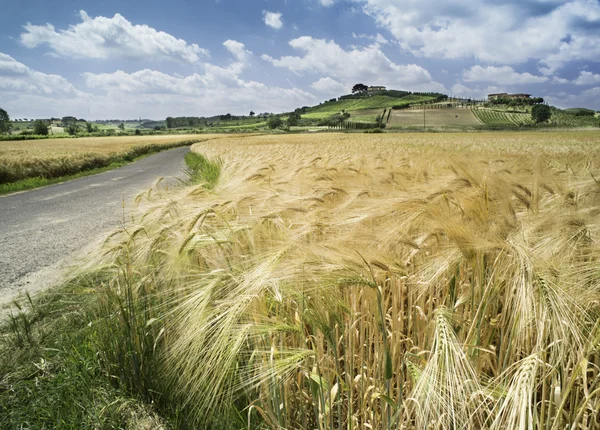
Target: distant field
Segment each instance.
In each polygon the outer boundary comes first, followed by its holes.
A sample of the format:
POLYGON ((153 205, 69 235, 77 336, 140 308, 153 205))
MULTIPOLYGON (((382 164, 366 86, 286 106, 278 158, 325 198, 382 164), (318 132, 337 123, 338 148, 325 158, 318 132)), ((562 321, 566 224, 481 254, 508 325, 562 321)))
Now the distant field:
POLYGON ((507 112, 484 108, 475 108, 471 110, 475 116, 480 120, 482 124, 489 125, 528 125, 534 123, 529 113, 521 113, 507 112))
POLYGON ((218 135, 170 135, 162 136, 97 137, 73 139, 50 139, 0 142, 0 184, 36 177, 42 177, 48 179, 73 174, 78 172, 107 166, 115 161, 131 159, 139 155, 165 148, 173 147, 211 139, 222 136, 218 135))
MULTIPOLYGON (((444 108, 442 109, 427 109, 425 112, 425 122, 426 126, 473 126, 481 124, 469 109, 459 108, 444 108)), ((403 127, 423 126, 424 122, 424 114, 422 109, 414 110, 393 110, 388 128, 403 127)))

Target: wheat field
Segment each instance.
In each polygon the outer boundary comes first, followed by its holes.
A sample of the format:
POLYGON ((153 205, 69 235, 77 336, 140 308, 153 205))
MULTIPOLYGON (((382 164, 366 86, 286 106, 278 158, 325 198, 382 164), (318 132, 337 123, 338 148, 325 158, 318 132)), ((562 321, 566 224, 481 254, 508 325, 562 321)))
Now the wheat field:
POLYGON ((106 335, 102 340, 102 359, 110 375, 159 404, 179 405, 191 428, 387 429, 600 429, 600 137, 596 132, 573 133, 385 134, 326 134, 231 138, 195 144, 192 150, 221 165, 221 178, 213 188, 197 185, 170 192, 157 191, 141 198, 144 208, 129 225, 109 237, 95 262, 112 270, 112 281, 99 289, 106 335))
POLYGON ((156 150, 161 147, 167 148, 220 137, 217 135, 157 135, 152 136, 95 137, 71 139, 46 139, 0 142, 0 184, 35 177, 43 177, 48 179, 71 174, 92 168, 103 167, 118 159, 132 157, 156 150))

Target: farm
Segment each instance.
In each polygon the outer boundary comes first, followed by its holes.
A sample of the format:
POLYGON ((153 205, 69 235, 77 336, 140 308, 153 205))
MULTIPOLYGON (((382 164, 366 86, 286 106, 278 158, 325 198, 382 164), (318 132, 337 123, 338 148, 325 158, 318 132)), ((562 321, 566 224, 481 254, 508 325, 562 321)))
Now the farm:
POLYGON ((93 265, 109 269, 109 280, 97 289, 100 324, 96 339, 105 371, 167 412, 176 403, 179 417, 191 427, 203 425, 215 428, 376 428, 380 429, 467 428, 597 428, 600 424, 600 275, 597 269, 600 256, 600 137, 594 132, 546 133, 514 133, 365 135, 345 134, 233 137, 193 145, 204 166, 219 166, 221 173, 217 183, 192 185, 163 195, 157 189, 133 223, 108 238, 93 265))

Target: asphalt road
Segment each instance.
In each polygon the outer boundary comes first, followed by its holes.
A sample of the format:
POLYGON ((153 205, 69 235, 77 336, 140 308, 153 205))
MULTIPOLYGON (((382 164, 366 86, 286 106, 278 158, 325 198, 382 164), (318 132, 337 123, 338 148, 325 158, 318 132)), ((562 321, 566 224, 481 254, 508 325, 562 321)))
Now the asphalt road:
POLYGON ((183 156, 189 151, 189 147, 181 147, 152 155, 115 170, 21 193, 0 197, 0 305, 8 303, 21 292, 41 290, 60 278, 59 272, 65 261, 73 258, 87 245, 99 239, 122 223, 125 203, 125 211, 131 206, 134 198, 141 192, 150 188, 159 177, 163 177, 170 183, 178 182, 176 178, 185 178, 183 156))

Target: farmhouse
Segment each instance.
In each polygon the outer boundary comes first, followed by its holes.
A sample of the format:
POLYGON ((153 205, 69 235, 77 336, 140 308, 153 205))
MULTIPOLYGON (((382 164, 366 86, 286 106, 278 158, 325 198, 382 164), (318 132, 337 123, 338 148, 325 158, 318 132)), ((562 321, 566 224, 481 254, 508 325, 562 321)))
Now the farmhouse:
POLYGON ((369 86, 368 88, 368 92, 381 91, 386 91, 386 87, 384 86, 369 86))

